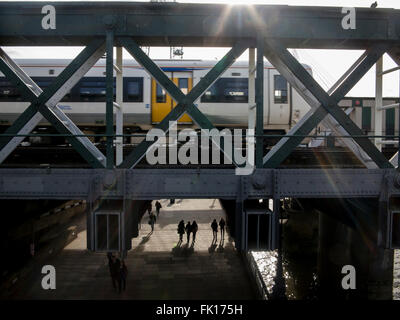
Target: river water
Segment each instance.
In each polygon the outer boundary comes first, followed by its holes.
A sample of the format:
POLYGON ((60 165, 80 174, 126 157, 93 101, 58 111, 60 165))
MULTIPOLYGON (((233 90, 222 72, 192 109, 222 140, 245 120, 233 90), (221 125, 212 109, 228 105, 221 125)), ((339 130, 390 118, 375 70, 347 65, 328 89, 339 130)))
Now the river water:
MULTIPOLYGON (((275 298, 274 293, 280 282, 285 285, 285 293, 286 299, 292 300, 305 299, 317 299, 317 281, 316 264, 314 259, 294 259, 283 254, 282 257, 282 277, 280 277, 277 266, 280 264, 278 250, 267 252, 252 252, 251 254, 262 276, 266 288, 269 293, 271 299, 275 298)), ((395 250, 393 277, 393 300, 400 300, 400 250, 395 250)))

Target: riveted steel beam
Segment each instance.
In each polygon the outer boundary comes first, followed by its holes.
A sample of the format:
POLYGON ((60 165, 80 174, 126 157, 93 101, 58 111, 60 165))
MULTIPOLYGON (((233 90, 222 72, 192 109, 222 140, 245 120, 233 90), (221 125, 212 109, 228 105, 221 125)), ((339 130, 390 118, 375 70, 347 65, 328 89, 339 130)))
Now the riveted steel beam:
POLYGON ((94 2, 59 2, 55 3, 57 28, 52 30, 42 28, 41 23, 44 16, 41 12, 42 7, 49 2, 13 2, 5 1, 0 3, 0 45, 85 45, 93 36, 104 36, 104 28, 103 17, 112 13, 116 19, 115 36, 135 36, 140 46, 231 46, 240 39, 253 38, 260 28, 268 38, 279 38, 290 48, 300 47, 307 48, 366 48, 374 41, 397 42, 400 38, 399 10, 375 8, 356 8, 357 25, 356 29, 344 30, 341 23, 346 14, 342 14, 342 7, 279 6, 257 5, 233 6, 218 4, 158 3, 118 2, 114 1, 98 3, 94 2))
MULTIPOLYGON (((210 130, 214 128, 212 124, 193 104, 218 78, 244 51, 249 45, 245 42, 240 42, 233 47, 194 87, 186 96, 145 53, 141 49, 131 38, 122 37, 118 39, 119 43, 124 47, 171 96, 177 102, 177 106, 154 128, 160 129, 166 133, 170 130, 170 122, 176 122, 186 111, 191 117, 201 128, 210 130)), ((147 149, 153 145, 155 141, 148 141, 144 140, 128 155, 120 166, 122 168, 132 168, 145 156, 147 149)), ((221 150, 224 150, 222 143, 220 146, 221 150)))
POLYGON ((252 176, 237 176, 234 169, 116 169, 112 170, 106 169, 0 169, 0 199, 87 199, 91 197, 107 199, 132 199, 147 200, 171 198, 209 198, 234 199, 256 199, 293 197, 294 198, 361 198, 365 197, 378 198, 382 193, 382 189, 384 182, 389 197, 400 197, 400 182, 399 174, 393 169, 257 169, 252 176))
MULTIPOLYGON (((337 104, 344 96, 352 88, 383 54, 389 47, 379 44, 369 50, 365 57, 332 93, 331 96, 327 94, 299 62, 289 53, 289 51, 276 41, 268 40, 266 43, 266 55, 269 56, 271 51, 274 56, 272 60, 277 58, 283 62, 287 67, 287 71, 293 74, 298 81, 302 83, 302 87, 309 92, 303 95, 309 95, 317 100, 320 105, 313 111, 308 112, 302 120, 294 127, 289 132, 290 135, 298 135, 300 137, 282 138, 270 151, 264 158, 264 167, 275 167, 279 165, 303 139, 300 135, 306 135, 329 113, 343 128, 348 134, 356 136, 362 136, 363 134, 360 128, 355 124, 351 120, 337 105, 337 104)), ((378 167, 385 168, 392 167, 385 157, 376 148, 366 136, 364 137, 355 137, 354 139, 376 164, 378 167)))
MULTIPOLYGON (((7 134, 28 134, 40 122, 43 115, 61 134, 75 135, 83 135, 79 128, 57 107, 57 104, 65 95, 94 64, 101 57, 104 52, 104 39, 95 39, 67 66, 49 87, 42 91, 23 70, 16 65, 2 50, 0 53, 0 69, 11 82, 20 89, 31 104, 6 131, 7 134)), ((104 167, 105 163, 105 157, 92 143, 87 137, 73 137, 67 136, 67 139, 76 150, 94 167, 104 167)), ((1 140, 0 160, 3 161, 15 148, 23 139, 23 137, 2 137, 1 140)))

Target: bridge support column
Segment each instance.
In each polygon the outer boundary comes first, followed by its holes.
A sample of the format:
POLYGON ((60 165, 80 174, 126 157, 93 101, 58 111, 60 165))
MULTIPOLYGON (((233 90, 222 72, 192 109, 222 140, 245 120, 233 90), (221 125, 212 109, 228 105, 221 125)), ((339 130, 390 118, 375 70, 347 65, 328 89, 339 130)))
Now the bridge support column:
POLYGON ((243 201, 238 199, 235 203, 235 245, 236 249, 241 251, 245 249, 245 222, 244 205, 243 201))
POLYGON ((393 271, 393 250, 383 248, 378 246, 377 242, 379 230, 378 226, 379 208, 377 199, 349 199, 345 200, 329 200, 331 212, 320 213, 319 226, 318 273, 320 283, 321 297, 325 298, 364 299, 392 299, 393 271), (342 289, 342 279, 350 273, 341 270, 345 265, 351 265, 355 268, 356 284, 356 289, 342 289), (344 212, 351 221, 352 226, 345 224, 334 218, 333 210, 344 212))
POLYGON ((346 225, 324 213, 319 213, 319 228, 318 251, 318 259, 317 268, 319 283, 319 294, 322 299, 334 297, 337 298, 347 296, 341 285, 341 280, 343 276, 341 273, 342 267, 346 265, 351 265, 350 256, 350 229, 346 225))

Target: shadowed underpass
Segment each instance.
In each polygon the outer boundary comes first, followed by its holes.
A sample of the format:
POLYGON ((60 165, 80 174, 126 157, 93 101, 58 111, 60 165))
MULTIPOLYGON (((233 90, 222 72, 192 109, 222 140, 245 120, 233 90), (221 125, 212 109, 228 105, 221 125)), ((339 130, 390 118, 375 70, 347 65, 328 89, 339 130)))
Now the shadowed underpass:
POLYGON ((171 206, 168 200, 161 200, 162 208, 153 233, 148 222, 148 214, 143 215, 138 238, 133 239, 132 248, 126 260, 128 271, 126 292, 118 293, 113 289, 108 267, 108 261, 105 254, 93 253, 86 250, 86 232, 84 228, 86 221, 84 217, 79 221, 83 230, 78 234, 78 238, 73 241, 59 254, 45 262, 56 267, 56 290, 42 290, 41 285, 42 274, 40 272, 41 265, 36 267, 27 279, 20 279, 7 298, 20 299, 252 299, 256 298, 250 280, 240 256, 236 251, 228 230, 222 243, 219 231, 216 245, 212 245, 212 232, 210 226, 213 219, 226 218, 218 200, 177 200, 171 206), (196 242, 187 244, 185 234, 181 245, 178 245, 177 223, 182 219, 186 222, 196 220, 199 228, 196 238, 196 242))

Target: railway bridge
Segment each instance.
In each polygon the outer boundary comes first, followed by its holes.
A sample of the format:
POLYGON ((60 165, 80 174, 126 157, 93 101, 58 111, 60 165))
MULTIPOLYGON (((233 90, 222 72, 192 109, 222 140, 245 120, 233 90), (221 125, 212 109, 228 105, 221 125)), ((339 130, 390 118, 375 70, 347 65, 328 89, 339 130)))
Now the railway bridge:
MULTIPOLYGON (((349 263, 363 266, 357 279, 365 297, 391 298, 391 282, 393 278, 393 249, 400 247, 400 211, 397 204, 400 193, 400 180, 396 155, 392 160, 385 157, 379 146, 356 125, 338 104, 362 77, 387 53, 400 65, 400 11, 392 9, 276 6, 259 5, 239 6, 207 4, 103 2, 9 2, 0 4, 0 46, 84 46, 82 50, 44 91, 0 48, 0 72, 15 86, 30 105, 0 137, 0 161, 4 162, 44 117, 63 136, 87 163, 85 167, 10 168, 3 164, 0 170, 0 199, 82 199, 87 201, 87 249, 94 251, 130 251, 132 238, 136 237, 140 205, 145 201, 157 199, 221 199, 231 204, 236 249, 245 252, 249 250, 276 250, 279 245, 282 204, 285 199, 314 200, 315 206, 323 212, 320 222, 322 261, 321 268, 332 271, 331 253, 338 241, 345 242, 345 251, 351 252, 349 263), (124 68, 114 62, 114 47, 117 47, 117 63, 122 47, 164 88, 177 104, 155 128, 168 132, 172 123, 187 113, 202 133, 216 128, 196 106, 196 101, 227 69, 242 54, 249 48, 249 128, 255 132, 246 139, 254 142, 254 166, 249 171, 209 166, 172 166, 137 168, 138 164, 154 146, 155 141, 144 140, 124 156, 118 139, 123 137, 119 112, 117 83, 117 102, 114 101, 113 73, 122 74, 124 68), (104 54, 106 54, 106 100, 104 112, 106 127, 106 149, 104 153, 71 121, 58 104, 67 93, 104 54), (264 58, 268 59, 310 106, 309 112, 266 153, 264 147, 263 114, 264 58), (141 48, 152 46, 178 47, 229 47, 227 54, 185 95, 141 48), (319 123, 323 124, 363 166, 323 168, 284 168, 280 166, 319 123), (329 90, 325 91, 297 59, 289 52, 289 48, 318 49, 357 49, 365 52, 329 90), (355 200, 368 205, 366 211, 351 205, 355 200), (118 242, 104 236, 114 232, 118 233, 118 242)), ((374 139, 384 138, 379 133, 374 139)))

